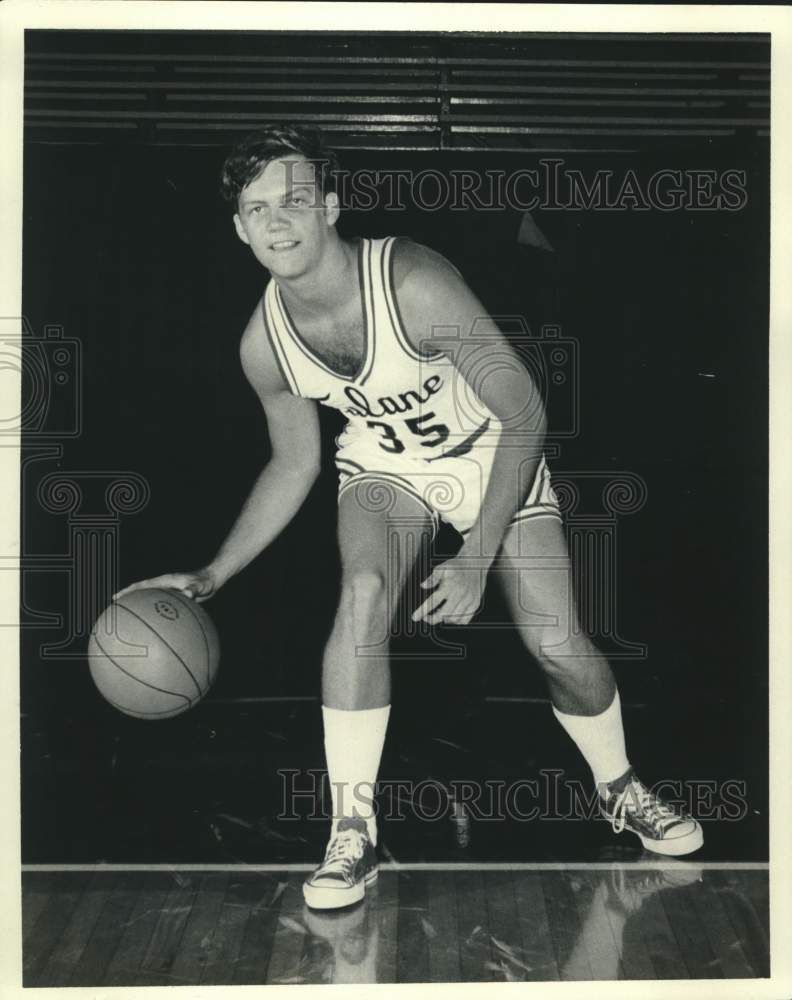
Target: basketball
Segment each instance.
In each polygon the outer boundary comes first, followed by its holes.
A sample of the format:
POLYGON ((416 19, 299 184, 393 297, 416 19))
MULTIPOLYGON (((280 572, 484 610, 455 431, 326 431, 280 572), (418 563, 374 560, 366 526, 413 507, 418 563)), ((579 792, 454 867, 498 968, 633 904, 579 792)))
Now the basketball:
POLYGON ((219 639, 212 620, 203 608, 177 591, 154 588, 147 588, 130 592, 108 606, 95 623, 88 643, 88 657, 91 676, 102 696, 117 709, 130 716, 141 719, 165 719, 181 714, 194 706, 206 695, 216 677, 220 653, 219 639))

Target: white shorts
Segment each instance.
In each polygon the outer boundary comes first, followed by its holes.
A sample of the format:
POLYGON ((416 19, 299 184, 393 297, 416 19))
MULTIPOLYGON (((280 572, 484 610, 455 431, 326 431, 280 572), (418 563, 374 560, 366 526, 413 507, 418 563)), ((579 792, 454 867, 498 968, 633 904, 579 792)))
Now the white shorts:
MULTIPOLYGON (((339 446, 335 459, 339 477, 339 498, 351 488, 357 488, 358 502, 374 511, 388 509, 393 502, 393 493, 387 490, 387 485, 403 490, 419 502, 430 517, 435 534, 441 520, 451 525, 462 535, 466 535, 478 518, 489 477, 495 449, 489 447, 474 447, 467 455, 428 462, 422 458, 409 458, 401 454, 390 457, 376 444, 358 440, 339 446)), ((531 485, 523 502, 512 517, 510 525, 535 517, 561 517, 557 496, 552 488, 549 468, 542 454, 531 485)), ((516 508, 525 484, 514 483, 516 508)))

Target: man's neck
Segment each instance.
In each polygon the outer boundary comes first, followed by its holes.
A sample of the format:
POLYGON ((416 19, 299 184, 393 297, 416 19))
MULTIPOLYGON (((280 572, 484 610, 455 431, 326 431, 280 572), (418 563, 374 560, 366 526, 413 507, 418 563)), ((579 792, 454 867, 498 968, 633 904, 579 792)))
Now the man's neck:
POLYGON ((307 313, 324 313, 342 305, 349 299, 350 289, 356 287, 357 256, 355 246, 337 238, 329 244, 316 269, 295 279, 275 279, 289 307, 307 313))

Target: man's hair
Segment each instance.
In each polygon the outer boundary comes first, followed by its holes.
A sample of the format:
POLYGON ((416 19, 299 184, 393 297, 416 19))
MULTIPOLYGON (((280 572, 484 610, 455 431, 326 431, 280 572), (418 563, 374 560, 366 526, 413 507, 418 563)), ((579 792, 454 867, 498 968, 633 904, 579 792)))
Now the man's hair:
POLYGON ((338 170, 338 161, 334 152, 325 146, 323 134, 316 127, 268 124, 249 134, 234 147, 226 159, 222 170, 221 191, 224 198, 236 208, 241 191, 257 177, 271 161, 297 153, 314 165, 321 197, 336 190, 336 174, 338 170))

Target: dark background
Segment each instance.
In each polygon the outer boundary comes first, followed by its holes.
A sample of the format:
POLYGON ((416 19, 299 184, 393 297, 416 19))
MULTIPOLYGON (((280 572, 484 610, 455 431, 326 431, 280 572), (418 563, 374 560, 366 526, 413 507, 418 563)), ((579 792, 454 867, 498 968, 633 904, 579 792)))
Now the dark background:
MULTIPOLYGON (((518 245, 519 211, 349 211, 338 224, 344 235, 406 234, 447 254, 493 314, 523 314, 536 334, 543 323, 558 324, 580 349, 580 433, 559 441, 550 467, 557 473, 630 471, 644 479, 649 493, 642 509, 617 521, 617 618, 620 637, 647 646, 648 656, 615 661, 631 755, 645 779, 745 781, 748 810, 739 822, 704 825, 708 858, 767 858, 767 378, 769 178, 767 141, 752 130, 732 129, 730 135, 610 139, 619 151, 557 143, 556 153, 588 177, 601 167, 648 178, 656 169, 746 170, 748 201, 741 211, 537 211, 533 215, 555 252, 518 245)), ((24 313, 34 335, 55 323, 82 349, 82 432, 62 443, 61 455, 28 463, 23 480, 23 538, 26 557, 68 553, 68 519, 42 507, 35 488, 51 472, 135 472, 149 482, 151 498, 139 513, 120 517, 119 581, 197 567, 212 558, 269 452, 265 420, 239 366, 237 342, 267 278, 233 230, 229 211, 218 196, 218 174, 228 145, 248 128, 188 145, 66 130, 63 120, 46 135, 34 115, 29 122, 24 167, 24 313)), ((224 654, 218 681, 206 701, 185 716, 156 724, 125 718, 101 701, 83 660, 41 655, 65 633, 29 625, 22 633, 23 853, 24 861, 176 861, 313 859, 325 825, 278 823, 278 768, 322 768, 319 667, 336 600, 335 485, 330 452, 338 421, 323 411, 326 469, 299 515, 271 548, 206 606, 220 631, 224 654)), ((394 708, 381 776, 444 780, 526 776, 554 766, 587 781, 588 772, 551 716, 543 682, 512 634, 473 628, 449 637, 468 644, 464 662, 428 660, 426 640, 397 640, 397 650, 415 654, 394 664, 394 708)), ((362 127, 340 140, 344 168, 512 170, 535 166, 548 147, 525 148, 392 148, 362 127)), ((607 831, 552 823, 510 826, 504 835, 483 824, 471 849, 481 857, 590 857, 613 843, 607 831)), ((22 594, 28 613, 65 614, 67 578, 62 572, 25 571, 22 594)), ((445 856, 455 849, 443 824, 434 824, 420 845, 394 823, 387 843, 404 857, 445 856)), ((62 50, 101 52, 101 39, 30 37, 31 65, 62 50)), ((519 42, 533 56, 564 51, 565 39, 530 37, 519 42)), ((600 39, 597 54, 636 56, 629 39, 600 39)), ((499 620, 497 595, 490 596, 480 621, 499 620)), ((295 51, 314 52, 315 41, 294 36, 295 51)), ((27 460, 42 439, 27 435, 27 460)), ((104 48, 123 44, 107 34, 104 48)))

